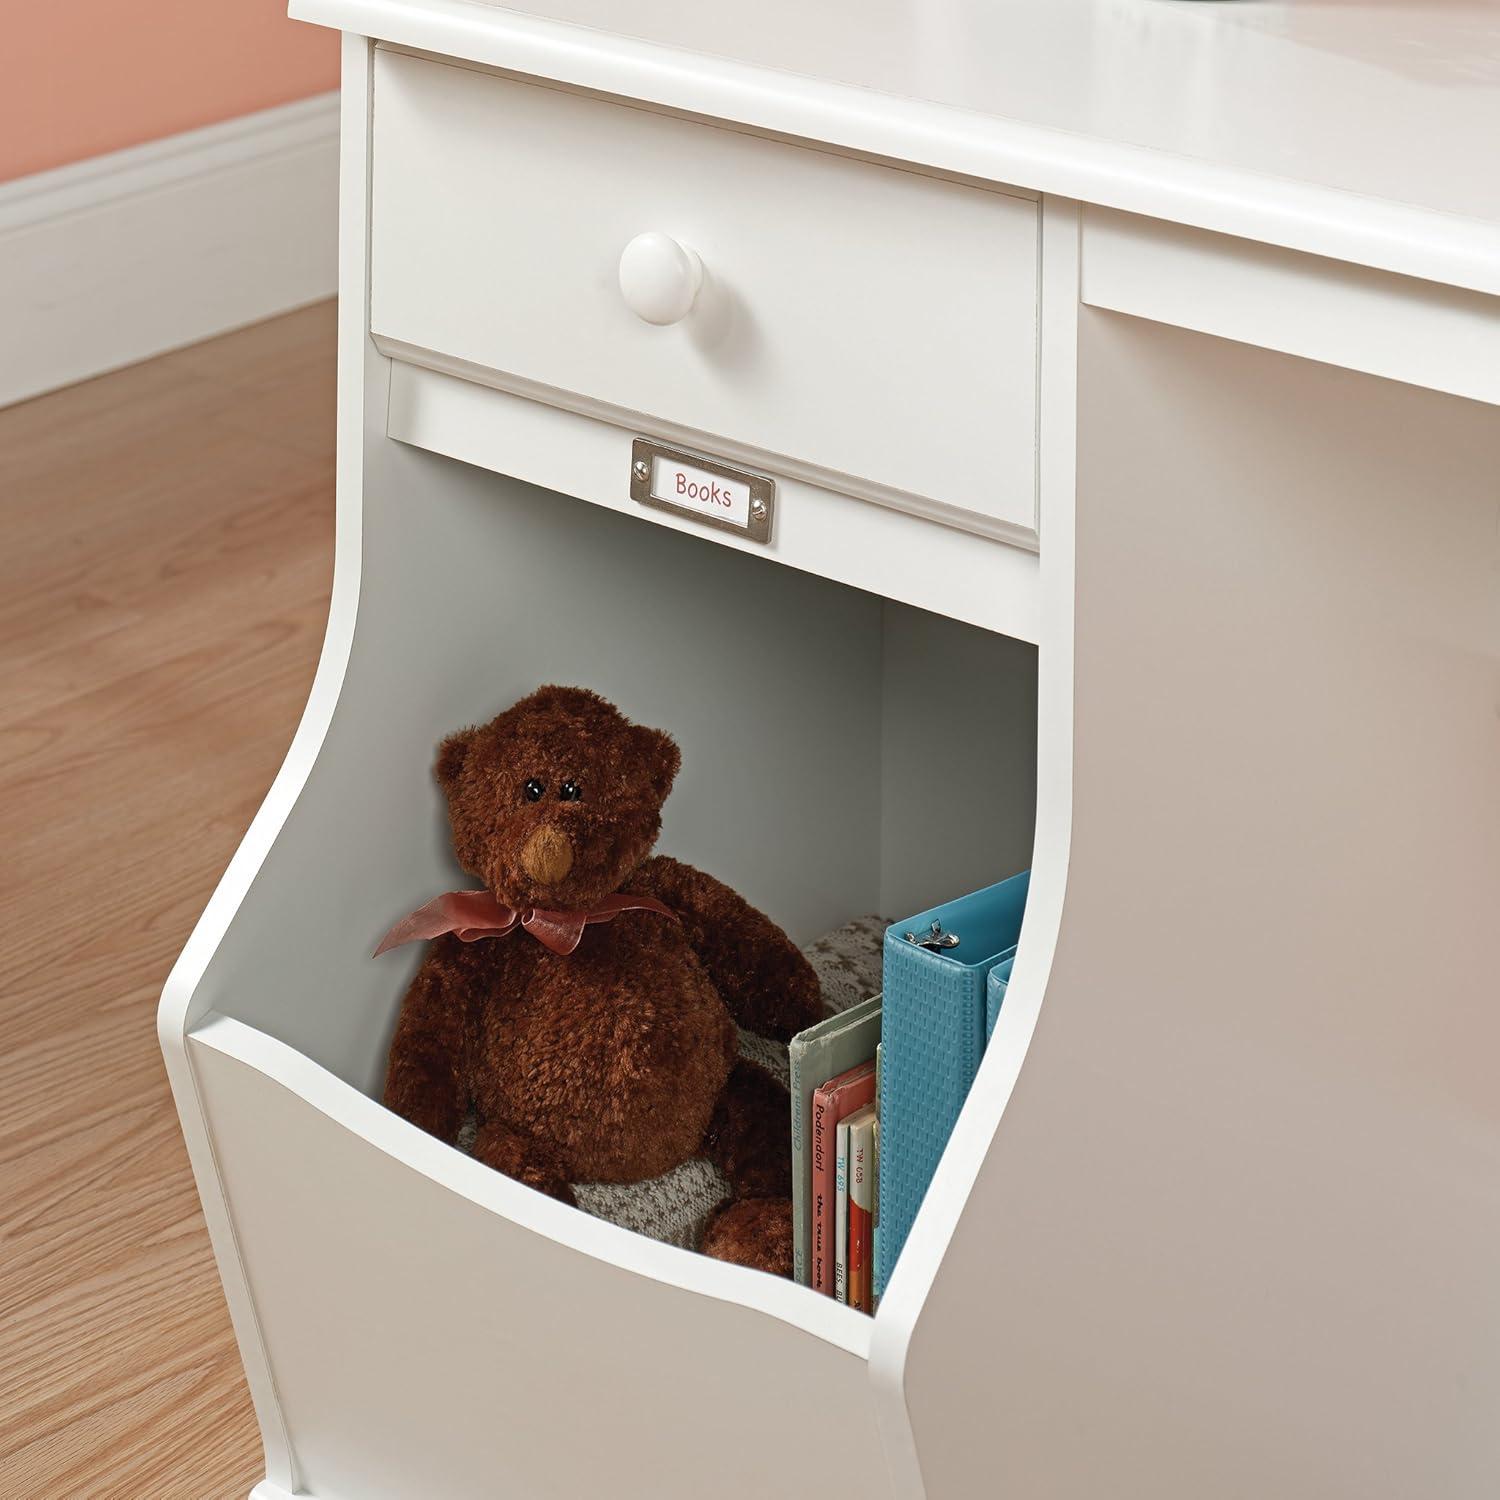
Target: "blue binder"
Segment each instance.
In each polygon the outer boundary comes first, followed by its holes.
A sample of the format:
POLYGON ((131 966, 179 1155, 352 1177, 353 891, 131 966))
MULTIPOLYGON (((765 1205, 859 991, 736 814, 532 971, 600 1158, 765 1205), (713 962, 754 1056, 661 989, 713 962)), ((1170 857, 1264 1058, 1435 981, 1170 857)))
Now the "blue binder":
POLYGON ((987 1035, 987 978, 997 965, 1015 955, 1029 884, 1029 871, 891 926, 885 934, 881 1072, 879 1098, 880 1129, 879 1184, 880 1225, 875 1264, 875 1291, 880 1295, 897 1260, 976 1073, 987 1035))
POLYGON ((986 1046, 993 1035, 1003 1001, 1011 976, 1014 964, 1014 954, 1001 961, 990 970, 987 981, 986 1022, 985 1032, 986 1046))

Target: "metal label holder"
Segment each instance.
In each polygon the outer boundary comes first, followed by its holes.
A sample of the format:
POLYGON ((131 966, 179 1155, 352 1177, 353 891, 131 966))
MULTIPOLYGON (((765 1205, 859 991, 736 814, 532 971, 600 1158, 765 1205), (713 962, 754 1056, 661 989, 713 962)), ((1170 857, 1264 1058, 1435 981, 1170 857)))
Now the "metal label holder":
POLYGON ((630 497, 641 505, 691 520, 702 526, 731 533, 760 544, 769 543, 774 514, 775 480, 732 467, 694 452, 669 447, 636 437, 633 441, 630 480, 630 497), (715 516, 651 492, 657 460, 676 463, 747 488, 749 492, 748 516, 745 524, 715 516))

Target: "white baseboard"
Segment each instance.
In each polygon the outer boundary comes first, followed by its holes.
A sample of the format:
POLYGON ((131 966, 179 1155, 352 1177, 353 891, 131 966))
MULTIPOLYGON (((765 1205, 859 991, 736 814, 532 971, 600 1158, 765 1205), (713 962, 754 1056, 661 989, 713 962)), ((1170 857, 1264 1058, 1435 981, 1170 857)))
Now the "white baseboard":
POLYGON ((337 264, 338 98, 332 92, 0 185, 0 407, 335 294, 337 264))

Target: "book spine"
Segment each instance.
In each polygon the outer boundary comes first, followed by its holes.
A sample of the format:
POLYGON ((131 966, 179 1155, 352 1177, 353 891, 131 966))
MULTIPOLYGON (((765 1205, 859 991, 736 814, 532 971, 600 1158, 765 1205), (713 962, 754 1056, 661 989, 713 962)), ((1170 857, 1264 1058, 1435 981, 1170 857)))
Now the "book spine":
POLYGON ((866 1111, 849 1124, 848 1166, 847 1281, 849 1306, 867 1312, 871 1311, 871 1241, 873 1200, 872 1191, 874 1144, 873 1114, 866 1111))
POLYGON ((836 1296, 835 1271, 839 1217, 837 1211, 837 1126, 843 1117, 870 1103, 874 1093, 874 1063, 864 1062, 828 1081, 815 1091, 813 1107, 814 1178, 813 1191, 813 1289, 836 1296))
POLYGON ((808 1258, 810 1236, 807 1218, 807 1185, 808 1177, 805 1111, 799 1059, 793 1047, 789 1062, 789 1080, 790 1088, 793 1221, 793 1279, 798 1285, 810 1285, 808 1258))
POLYGON ((836 1300, 844 1304, 849 1301, 847 1266, 848 1243, 849 1127, 846 1121, 841 1121, 837 1127, 834 1286, 836 1300))
POLYGON ((810 1275, 812 1289, 831 1296, 833 1290, 830 1257, 831 1246, 828 1230, 831 1223, 834 1179, 833 1143, 827 1125, 831 1120, 830 1103, 826 1095, 820 1090, 814 1093, 812 1131, 813 1174, 812 1178, 810 1275))

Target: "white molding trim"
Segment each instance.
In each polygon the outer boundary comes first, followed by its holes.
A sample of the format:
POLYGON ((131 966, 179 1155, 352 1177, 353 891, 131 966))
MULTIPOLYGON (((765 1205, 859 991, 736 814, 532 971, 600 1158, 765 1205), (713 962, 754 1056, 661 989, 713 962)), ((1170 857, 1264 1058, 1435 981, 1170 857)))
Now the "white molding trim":
POLYGON ((316 96, 0 185, 0 407, 335 294, 337 261, 338 95, 316 96))
POLYGON ((1089 305, 1500 406, 1500 297, 1363 267, 1090 205, 1083 214, 1082 301, 1089 305))
POLYGON ((757 469, 769 469, 778 474, 1034 553, 1039 549, 1035 530, 909 491, 680 424, 406 342, 377 332, 370 335, 377 349, 394 360, 596 420, 629 432, 653 436, 684 448, 757 469))

